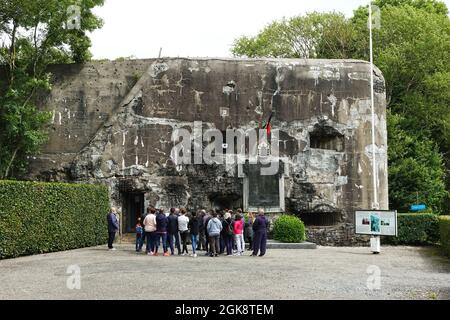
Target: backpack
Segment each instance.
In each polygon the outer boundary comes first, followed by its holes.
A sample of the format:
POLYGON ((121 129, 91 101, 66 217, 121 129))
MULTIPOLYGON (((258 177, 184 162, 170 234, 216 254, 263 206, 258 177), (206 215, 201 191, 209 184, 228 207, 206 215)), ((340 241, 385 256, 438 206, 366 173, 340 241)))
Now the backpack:
POLYGON ((226 228, 227 235, 232 236, 234 233, 233 224, 232 222, 230 223, 227 222, 227 230, 226 228))

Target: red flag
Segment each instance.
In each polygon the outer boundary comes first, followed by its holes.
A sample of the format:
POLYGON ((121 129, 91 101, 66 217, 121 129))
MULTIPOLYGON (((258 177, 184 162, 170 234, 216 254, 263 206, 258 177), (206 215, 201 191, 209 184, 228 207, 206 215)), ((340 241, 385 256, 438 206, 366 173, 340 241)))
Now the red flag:
POLYGON ((273 111, 270 116, 269 117, 269 118, 265 127, 266 129, 267 135, 269 136, 271 132, 271 125, 270 123, 273 115, 273 111))

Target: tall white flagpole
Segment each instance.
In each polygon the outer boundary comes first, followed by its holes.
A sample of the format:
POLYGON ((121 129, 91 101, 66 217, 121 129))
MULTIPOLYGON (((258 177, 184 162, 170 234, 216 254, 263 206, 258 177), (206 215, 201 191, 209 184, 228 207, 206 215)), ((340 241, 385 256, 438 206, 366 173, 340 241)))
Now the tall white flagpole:
MULTIPOLYGON (((378 210, 379 208, 377 188, 377 176, 376 155, 375 132, 375 122, 374 99, 374 81, 373 70, 374 72, 373 63, 373 40, 372 31, 373 27, 372 14, 372 5, 371 0, 369 0, 369 29, 370 61, 370 79, 371 101, 372 128, 372 165, 373 195, 372 210, 378 210)), ((376 254, 380 253, 380 236, 372 236, 370 240, 370 245, 372 253, 376 254)))
POLYGON ((373 27, 372 18, 372 7, 371 0, 369 0, 369 29, 370 61, 370 80, 371 102, 371 107, 372 127, 371 131, 372 139, 372 169, 373 191, 373 196, 372 209, 379 209, 377 187, 377 177, 376 154, 375 131, 375 122, 374 99, 374 78, 373 74, 374 70, 373 65, 373 40, 372 31, 373 27))

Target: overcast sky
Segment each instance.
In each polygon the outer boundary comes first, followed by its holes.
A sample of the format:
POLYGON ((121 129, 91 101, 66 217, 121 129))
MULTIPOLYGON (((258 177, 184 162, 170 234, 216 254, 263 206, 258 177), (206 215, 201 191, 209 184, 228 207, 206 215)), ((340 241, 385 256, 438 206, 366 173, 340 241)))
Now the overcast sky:
MULTIPOLYGON (((284 17, 288 17, 313 11, 339 11, 350 17, 354 9, 361 5, 367 4, 368 0, 219 0, 106 0, 105 5, 93 11, 104 20, 104 27, 92 33, 91 37, 93 45, 91 49, 95 59, 125 57, 134 56, 138 58, 152 58, 158 56, 160 47, 162 47, 162 56, 207 57, 231 57, 230 49, 234 39, 244 35, 254 35, 271 21, 284 17)), ((445 0, 449 7, 450 0, 445 0)))

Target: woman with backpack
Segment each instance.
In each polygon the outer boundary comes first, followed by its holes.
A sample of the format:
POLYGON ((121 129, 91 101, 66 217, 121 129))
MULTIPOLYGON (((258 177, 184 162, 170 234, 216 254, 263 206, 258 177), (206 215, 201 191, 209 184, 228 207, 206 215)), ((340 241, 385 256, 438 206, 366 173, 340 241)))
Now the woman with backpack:
POLYGON ((232 256, 233 242, 234 231, 233 230, 233 222, 231 218, 231 210, 227 212, 226 212, 224 216, 224 220, 222 224, 224 232, 223 235, 224 243, 226 250, 226 255, 228 256, 232 256))
POLYGON ((245 223, 245 238, 248 243, 249 243, 249 247, 248 250, 252 251, 253 249, 253 239, 254 235, 253 228, 253 223, 255 219, 255 215, 253 212, 249 212, 248 215, 247 220, 245 223))

